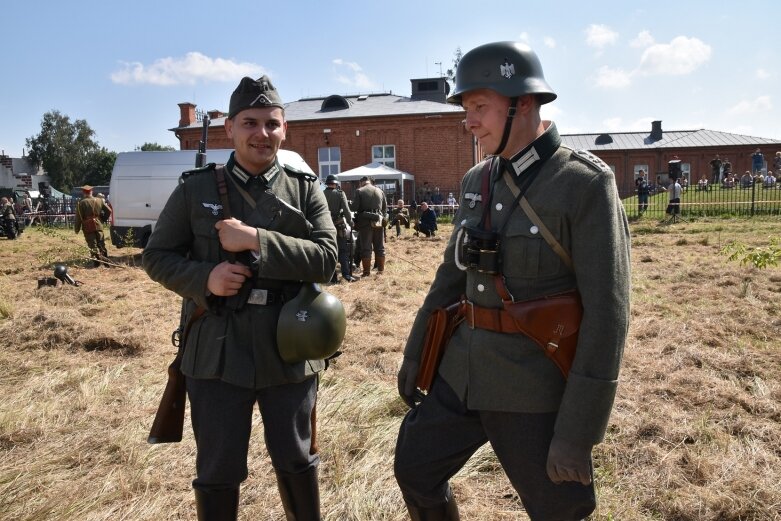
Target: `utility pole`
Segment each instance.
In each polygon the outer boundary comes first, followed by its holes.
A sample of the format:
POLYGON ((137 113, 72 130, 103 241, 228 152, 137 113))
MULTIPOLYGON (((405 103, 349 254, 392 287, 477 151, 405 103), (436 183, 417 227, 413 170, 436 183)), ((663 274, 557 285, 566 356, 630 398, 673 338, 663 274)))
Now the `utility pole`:
POLYGON ((434 62, 436 63, 434 64, 439 66, 439 69, 440 77, 443 77, 442 66, 442 62, 434 62))

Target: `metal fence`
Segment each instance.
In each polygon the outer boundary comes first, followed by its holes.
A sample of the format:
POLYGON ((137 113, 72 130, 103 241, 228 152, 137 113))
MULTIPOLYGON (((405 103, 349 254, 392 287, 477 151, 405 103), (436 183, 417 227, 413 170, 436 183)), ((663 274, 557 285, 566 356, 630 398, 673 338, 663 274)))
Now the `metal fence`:
MULTIPOLYGON (((758 215, 781 215, 781 186, 777 183, 770 186, 753 182, 742 186, 728 187, 720 186, 708 186, 706 190, 696 186, 690 186, 682 190, 680 206, 680 217, 736 216, 747 217, 758 215)), ((663 219, 668 216, 666 212, 669 200, 669 193, 662 188, 650 194, 647 208, 641 209, 636 193, 620 193, 628 217, 633 218, 645 217, 663 219)))

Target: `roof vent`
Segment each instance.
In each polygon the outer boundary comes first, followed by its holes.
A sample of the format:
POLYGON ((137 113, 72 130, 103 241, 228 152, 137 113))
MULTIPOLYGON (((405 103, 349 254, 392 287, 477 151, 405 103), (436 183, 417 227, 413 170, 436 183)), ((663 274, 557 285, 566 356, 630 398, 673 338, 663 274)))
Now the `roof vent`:
POLYGON ((608 134, 601 134, 595 138, 595 145, 606 145, 612 143, 613 143, 613 137, 608 134))
POLYGON ((337 95, 333 95, 328 97, 322 102, 321 107, 321 111, 330 111, 348 109, 349 105, 348 101, 342 96, 337 95))

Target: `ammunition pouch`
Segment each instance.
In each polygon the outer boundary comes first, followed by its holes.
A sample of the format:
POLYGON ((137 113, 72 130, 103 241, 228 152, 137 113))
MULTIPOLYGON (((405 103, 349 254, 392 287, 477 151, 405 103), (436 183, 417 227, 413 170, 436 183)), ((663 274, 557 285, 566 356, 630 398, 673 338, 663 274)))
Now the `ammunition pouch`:
POLYGON ((499 236, 496 232, 483 230, 478 228, 469 227, 465 229, 465 236, 461 247, 462 249, 461 261, 467 269, 475 269, 481 273, 494 274, 499 274, 501 261, 499 246, 500 243, 499 236))

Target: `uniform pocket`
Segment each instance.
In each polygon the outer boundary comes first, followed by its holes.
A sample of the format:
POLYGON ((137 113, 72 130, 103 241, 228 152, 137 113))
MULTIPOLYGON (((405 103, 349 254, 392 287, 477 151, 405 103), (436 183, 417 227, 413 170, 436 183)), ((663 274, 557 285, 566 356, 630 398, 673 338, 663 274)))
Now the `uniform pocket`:
MULTIPOLYGON (((515 219, 508 225, 502 245, 503 271, 506 276, 510 277, 527 278, 557 275, 561 266, 561 260, 552 248, 548 245, 538 227, 525 217, 515 219)), ((559 217, 550 218, 540 217, 555 237, 559 228, 559 217)))
POLYGON ((192 244, 192 258, 200 260, 208 260, 217 261, 220 257, 219 238, 218 233, 215 227, 216 220, 212 218, 201 217, 194 220, 192 226, 194 240, 192 244))

